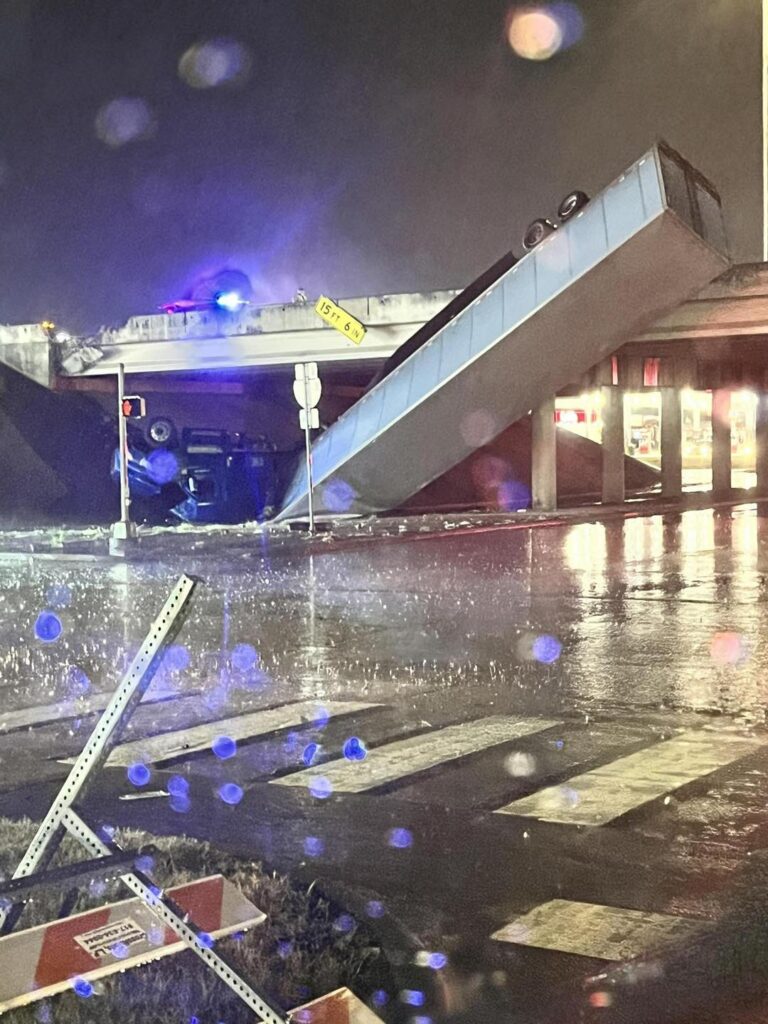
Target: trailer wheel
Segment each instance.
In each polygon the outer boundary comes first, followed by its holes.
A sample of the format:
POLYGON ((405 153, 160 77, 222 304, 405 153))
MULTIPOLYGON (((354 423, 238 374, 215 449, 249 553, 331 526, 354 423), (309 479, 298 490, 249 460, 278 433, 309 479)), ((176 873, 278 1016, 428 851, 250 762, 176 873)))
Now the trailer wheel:
POLYGON ((523 245, 525 249, 529 251, 533 249, 556 230, 556 225, 545 218, 540 218, 533 221, 528 227, 523 238, 523 245))
POLYGON ((588 204, 589 198, 585 192, 579 190, 575 190, 567 195, 561 202, 558 208, 558 217, 563 223, 571 218, 588 204))

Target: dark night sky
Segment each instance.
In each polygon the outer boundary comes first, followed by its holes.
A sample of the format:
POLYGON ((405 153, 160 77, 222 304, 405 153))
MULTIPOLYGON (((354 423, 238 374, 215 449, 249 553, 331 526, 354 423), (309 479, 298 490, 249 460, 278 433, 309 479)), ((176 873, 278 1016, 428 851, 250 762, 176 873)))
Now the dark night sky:
POLYGON ((251 274, 259 300, 288 300, 297 286, 338 296, 460 286, 518 241, 528 221, 553 212, 570 187, 598 190, 661 135, 711 177, 723 193, 733 253, 740 259, 757 259, 760 243, 760 0, 579 0, 587 29, 580 43, 546 63, 524 61, 512 55, 502 33, 510 0, 0 0, 0 322, 25 322, 49 316, 76 330, 117 322, 183 294, 201 273, 231 265, 251 274), (178 59, 195 42, 221 36, 239 40, 253 56, 250 79, 240 88, 192 89, 178 77, 178 59), (153 136, 112 149, 97 138, 94 123, 99 108, 116 97, 141 97, 152 109, 158 128, 153 136))

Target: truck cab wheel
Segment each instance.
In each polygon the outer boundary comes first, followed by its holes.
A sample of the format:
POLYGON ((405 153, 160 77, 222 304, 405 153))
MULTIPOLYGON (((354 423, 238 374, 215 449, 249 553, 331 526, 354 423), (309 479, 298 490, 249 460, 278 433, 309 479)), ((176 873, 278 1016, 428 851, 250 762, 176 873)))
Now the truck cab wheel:
POLYGON ((156 447, 168 447, 173 446, 176 442, 176 429, 172 419, 165 417, 156 417, 150 423, 147 430, 147 438, 150 444, 156 447))

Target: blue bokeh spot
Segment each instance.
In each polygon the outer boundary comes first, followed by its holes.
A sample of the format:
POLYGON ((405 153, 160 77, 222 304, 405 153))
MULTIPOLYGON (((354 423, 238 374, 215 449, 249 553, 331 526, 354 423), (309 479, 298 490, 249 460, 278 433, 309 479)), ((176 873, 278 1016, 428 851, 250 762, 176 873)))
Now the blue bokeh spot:
POLYGON ((179 463, 175 453, 163 448, 157 448, 148 454, 143 461, 145 466, 147 475, 154 484, 165 485, 175 480, 179 472, 179 463))
POLYGON ((188 795, 189 789, 189 782, 182 776, 178 775, 174 775, 167 781, 167 789, 169 793, 174 796, 184 796, 188 795))
POLYGON ((40 641, 48 643, 53 642, 58 639, 62 632, 62 624, 58 616, 49 610, 45 610, 39 614, 36 620, 34 628, 35 635, 40 641))
POLYGON ((361 761, 365 759, 367 755, 367 749, 364 743, 356 736, 352 736, 344 743, 343 750, 343 754, 345 758, 351 761, 361 761))
POLYGON ((324 843, 319 837, 311 836, 305 837, 303 846, 305 855, 311 857, 318 857, 324 852, 324 843))
POLYGON ((237 745, 235 740, 231 737, 222 735, 213 740, 212 746, 212 750, 216 757, 222 760, 226 760, 235 756, 237 752, 237 745))
POLYGON ((562 649, 562 645, 559 640, 553 636, 547 634, 543 634, 534 639, 532 647, 532 652, 535 659, 546 664, 550 664, 556 661, 560 656, 562 649))
POLYGON ((188 795, 179 793, 170 796, 169 804, 172 810, 178 813, 188 813, 191 807, 191 801, 188 795))
POLYGON ((413 841, 412 833, 408 829, 402 828, 394 828, 390 830, 388 841, 389 845, 398 849, 404 849, 410 847, 413 841))
POLYGON ((245 643, 240 643, 233 648, 230 657, 230 661, 233 668, 241 672, 246 672, 254 668, 257 664, 259 660, 259 656, 256 650, 251 644, 245 643))
POLYGON ((137 762, 128 767, 126 772, 128 779, 133 786, 140 787, 145 786, 149 781, 151 777, 151 771, 146 765, 140 762, 137 762))
POLYGON ((69 666, 66 672, 65 681, 66 689, 68 696, 73 697, 81 696, 89 692, 91 688, 91 682, 88 676, 82 669, 77 666, 69 666))
POLYGON ((423 1006, 425 1002, 425 995, 423 991, 406 989, 401 992, 401 1000, 405 1003, 412 1006, 423 1006))
POLYGON ((305 765, 310 766, 321 748, 319 744, 315 743, 309 743, 304 749, 302 753, 302 760, 305 765))
POLYGON ((316 728, 321 729, 326 727, 330 719, 330 714, 326 707, 318 706, 312 723, 316 728))
POLYGON ((230 782, 222 785, 218 791, 219 796, 223 802, 229 805, 237 805, 243 799, 243 791, 241 787, 235 783, 230 782))

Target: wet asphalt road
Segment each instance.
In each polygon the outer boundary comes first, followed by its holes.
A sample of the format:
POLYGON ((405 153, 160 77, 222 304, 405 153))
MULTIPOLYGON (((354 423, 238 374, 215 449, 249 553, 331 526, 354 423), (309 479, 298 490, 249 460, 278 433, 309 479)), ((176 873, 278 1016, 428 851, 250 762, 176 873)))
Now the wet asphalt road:
MULTIPOLYGON (((222 761, 209 750, 154 759, 148 791, 164 790, 171 775, 188 780, 190 802, 120 799, 137 792, 122 767, 107 768, 88 799, 89 811, 101 821, 200 836, 337 891, 373 930, 389 928, 449 957, 430 1005, 413 1012, 439 1019, 547 1020, 550 1004, 582 1013, 581 979, 604 968, 602 960, 490 940, 491 932, 553 897, 719 923, 751 891, 751 865, 768 837, 768 732, 765 727, 768 521, 753 505, 734 509, 558 527, 455 529, 400 538, 355 540, 274 546, 264 539, 120 564, 105 559, 0 557, 0 811, 39 813, 95 722, 96 695, 113 687, 180 571, 201 577, 188 620, 149 691, 162 700, 137 712, 126 739, 168 733, 169 750, 182 730, 210 721, 210 740, 224 731, 215 722, 297 702, 363 701, 367 708, 239 739, 237 756, 222 761), (669 787, 598 827, 493 812, 552 785, 569 801, 578 801, 581 774, 661 743, 683 731, 760 740, 715 770, 669 787), (392 778, 357 794, 273 783, 312 764, 333 766, 351 736, 360 737, 372 765, 378 748, 413 737, 392 778), (543 720, 552 726, 457 756, 448 742, 432 766, 418 766, 427 738, 445 727, 493 716, 543 720), (58 616, 63 632, 49 643, 35 637, 35 621, 44 608, 58 616), (227 782, 243 791, 235 805, 220 798, 227 782), (384 907, 384 918, 370 915, 371 900, 384 907)), ((603 1021, 620 1011, 617 1006, 600 1008, 603 1021)))

